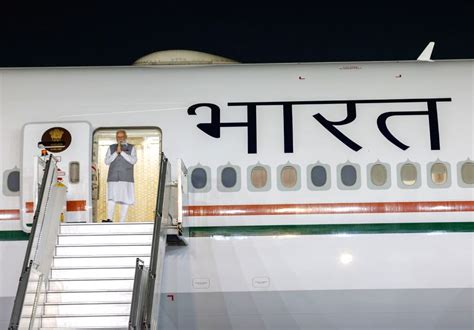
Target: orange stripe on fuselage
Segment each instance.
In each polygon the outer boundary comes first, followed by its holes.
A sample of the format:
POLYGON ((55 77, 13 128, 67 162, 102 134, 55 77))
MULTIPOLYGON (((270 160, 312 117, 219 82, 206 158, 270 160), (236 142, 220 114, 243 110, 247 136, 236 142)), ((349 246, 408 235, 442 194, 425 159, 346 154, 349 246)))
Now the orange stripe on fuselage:
POLYGON ((26 213, 33 213, 34 205, 34 203, 32 202, 26 202, 25 205, 26 213))
POLYGON ((195 217, 198 216, 249 216, 272 215, 306 215, 329 214, 360 214, 383 213, 400 213, 439 212, 474 212, 474 201, 421 201, 419 202, 388 202, 366 203, 321 203, 315 204, 311 203, 307 204, 265 204, 243 205, 210 205, 188 206, 186 209, 187 216, 195 217))
MULTIPOLYGON (((66 208, 68 212, 86 211, 86 201, 84 200, 68 200, 67 203, 66 208)), ((33 206, 33 202, 27 202, 25 203, 26 213, 33 213, 34 211, 33 206)))
POLYGON ((69 200, 71 201, 67 201, 67 206, 66 208, 68 212, 86 211, 86 201, 84 200, 69 200))
POLYGON ((17 209, 3 209, 5 210, 0 210, 0 221, 5 220, 20 220, 20 211, 17 209))
MULTIPOLYGON (((191 217, 202 216, 244 216, 277 215, 306 215, 329 214, 356 214, 387 213, 417 213, 462 212, 474 212, 474 201, 421 201, 419 202, 388 202, 366 203, 322 203, 316 204, 312 203, 306 204, 264 204, 242 205, 208 205, 186 206, 185 211, 186 215, 191 217)), ((86 211, 86 200, 67 201, 67 211, 86 211)), ((20 215, 19 210, 0 210, 0 220, 20 220, 20 215)), ((27 213, 33 213, 33 202, 26 202, 27 213)))

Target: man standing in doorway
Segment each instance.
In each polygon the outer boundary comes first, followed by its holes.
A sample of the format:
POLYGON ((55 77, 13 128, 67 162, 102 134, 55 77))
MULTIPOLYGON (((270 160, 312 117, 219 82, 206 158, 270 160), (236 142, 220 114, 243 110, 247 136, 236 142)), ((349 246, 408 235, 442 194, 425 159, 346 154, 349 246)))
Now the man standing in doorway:
POLYGON ((134 165, 137 161, 136 150, 132 144, 127 143, 127 135, 125 130, 118 130, 116 133, 116 144, 112 144, 108 149, 105 159, 105 164, 109 166, 107 181, 107 220, 102 220, 102 222, 113 222, 113 217, 115 209, 115 204, 121 204, 120 217, 120 223, 125 222, 126 217, 129 206, 134 204, 134 165))

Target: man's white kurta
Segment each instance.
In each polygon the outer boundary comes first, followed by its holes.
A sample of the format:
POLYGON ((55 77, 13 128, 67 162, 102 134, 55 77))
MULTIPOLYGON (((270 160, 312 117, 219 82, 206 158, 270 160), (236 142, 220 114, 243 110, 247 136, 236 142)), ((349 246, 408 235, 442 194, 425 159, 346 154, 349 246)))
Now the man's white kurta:
MULTIPOLYGON (((134 194, 134 182, 129 182, 119 181, 117 182, 108 182, 107 196, 107 200, 110 200, 120 204, 125 204, 130 205, 134 204, 135 197, 134 194)), ((133 165, 137 162, 137 159, 135 147, 132 147, 131 154, 129 155, 125 152, 121 152, 121 156, 128 162, 133 165)), ((118 154, 117 152, 111 153, 109 147, 105 159, 105 164, 109 165, 117 158, 118 154)))

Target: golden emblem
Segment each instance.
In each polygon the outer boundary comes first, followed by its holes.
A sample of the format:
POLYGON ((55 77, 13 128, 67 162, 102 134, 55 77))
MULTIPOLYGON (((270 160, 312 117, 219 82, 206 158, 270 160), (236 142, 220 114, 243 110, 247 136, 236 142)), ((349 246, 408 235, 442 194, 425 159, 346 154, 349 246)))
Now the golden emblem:
POLYGON ((60 129, 56 128, 56 129, 50 131, 49 134, 53 142, 54 141, 61 141, 62 137, 64 133, 64 131, 60 129))
POLYGON ((63 151, 67 149, 71 143, 71 139, 72 139, 71 135, 67 129, 60 127, 52 127, 44 132, 42 136, 41 141, 45 143, 44 145, 49 152, 58 153, 63 151))

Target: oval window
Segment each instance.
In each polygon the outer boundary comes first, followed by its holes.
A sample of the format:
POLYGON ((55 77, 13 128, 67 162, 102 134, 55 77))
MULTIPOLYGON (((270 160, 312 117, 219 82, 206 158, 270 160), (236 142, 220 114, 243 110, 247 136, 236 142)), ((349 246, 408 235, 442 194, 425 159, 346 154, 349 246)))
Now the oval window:
POLYGON ((267 179, 268 181, 267 174, 267 170, 262 166, 255 166, 251 171, 251 183, 254 187, 259 189, 265 187, 267 184, 267 179))
POLYGON ((373 185, 380 186, 378 187, 385 185, 387 181, 387 170, 385 166, 381 164, 376 164, 371 167, 370 175, 373 185))
POLYGON ((342 183, 346 186, 352 186, 356 183, 357 179, 357 172, 354 166, 350 165, 344 165, 341 170, 341 179, 342 183))
POLYGON ((318 187, 322 187, 326 184, 327 180, 327 174, 326 170, 323 166, 317 165, 312 168, 310 173, 311 177, 311 181, 314 186, 318 187))
POLYGON ((448 173, 446 165, 442 163, 436 163, 432 165, 431 170, 431 179, 434 184, 441 185, 445 184, 447 181, 448 173))
POLYGON ((461 173, 462 181, 466 184, 474 184, 474 162, 467 162, 463 164, 461 168, 461 173))
POLYGON ((7 179, 7 187, 10 192, 18 192, 20 189, 20 172, 18 171, 13 171, 9 173, 7 179))
POLYGON ((415 165, 411 164, 404 164, 401 168, 401 180, 404 185, 409 186, 415 185, 417 181, 417 169, 415 165))
POLYGON ((191 180, 192 186, 196 189, 201 189, 205 187, 207 183, 207 175, 206 171, 202 168, 195 168, 192 172, 191 176, 191 180))
POLYGON ((297 180, 298 178, 296 169, 292 166, 284 166, 281 171, 280 178, 281 176, 281 181, 282 185, 286 188, 292 188, 297 184, 297 180))
POLYGON ((80 163, 76 161, 74 161, 69 163, 69 179, 70 183, 79 183, 80 179, 80 163))
POLYGON ((222 170, 221 177, 222 185, 226 188, 231 188, 235 186, 237 182, 237 173, 235 169, 231 167, 227 167, 222 170))

